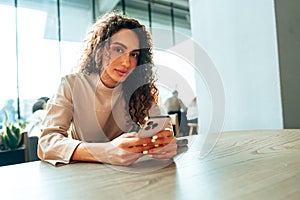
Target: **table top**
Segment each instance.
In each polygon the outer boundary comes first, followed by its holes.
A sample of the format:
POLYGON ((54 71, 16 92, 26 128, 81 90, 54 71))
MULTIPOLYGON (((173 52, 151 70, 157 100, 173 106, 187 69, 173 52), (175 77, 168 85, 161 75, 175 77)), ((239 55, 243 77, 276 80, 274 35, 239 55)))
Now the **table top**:
POLYGON ((190 140, 188 147, 179 148, 179 154, 174 158, 174 162, 160 161, 153 159, 144 159, 129 167, 122 167, 96 163, 76 163, 55 167, 45 162, 39 161, 0 167, 0 199, 111 199, 186 199, 273 199, 299 199, 300 193, 300 130, 258 130, 254 131, 238 131, 221 133, 219 140, 211 152, 203 158, 199 156, 202 135, 186 137, 190 140))

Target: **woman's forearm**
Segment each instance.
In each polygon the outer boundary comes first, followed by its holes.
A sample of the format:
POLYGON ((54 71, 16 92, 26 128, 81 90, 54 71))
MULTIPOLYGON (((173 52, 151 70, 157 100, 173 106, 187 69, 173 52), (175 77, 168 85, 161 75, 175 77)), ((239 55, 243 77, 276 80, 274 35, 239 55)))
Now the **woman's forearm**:
POLYGON ((104 155, 105 154, 100 152, 104 152, 104 148, 102 143, 88 143, 82 142, 84 143, 79 144, 75 150, 71 158, 71 160, 76 161, 80 161, 97 162, 101 162, 105 161, 101 159, 101 156, 99 157, 100 154, 104 155), (95 149, 97 149, 97 154, 95 154, 95 149))

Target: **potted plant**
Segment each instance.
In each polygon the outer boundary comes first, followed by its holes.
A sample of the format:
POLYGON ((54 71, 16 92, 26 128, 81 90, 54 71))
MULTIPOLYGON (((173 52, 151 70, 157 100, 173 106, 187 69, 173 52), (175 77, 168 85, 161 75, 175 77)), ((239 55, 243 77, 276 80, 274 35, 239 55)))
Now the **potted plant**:
POLYGON ((25 162, 25 155, 23 133, 22 131, 26 123, 19 121, 16 123, 8 123, 8 115, 6 111, 5 113, 5 117, 2 131, 0 133, 0 166, 14 164, 25 162))

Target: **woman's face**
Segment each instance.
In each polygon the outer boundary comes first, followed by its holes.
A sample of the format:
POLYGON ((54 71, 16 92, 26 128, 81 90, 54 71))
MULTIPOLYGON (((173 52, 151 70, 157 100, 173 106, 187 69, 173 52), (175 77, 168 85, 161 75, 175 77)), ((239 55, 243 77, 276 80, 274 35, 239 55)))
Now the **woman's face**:
MULTIPOLYGON (((110 46, 109 54, 110 56, 109 63, 104 63, 103 67, 104 67, 103 71, 100 77, 103 84, 110 88, 115 87, 118 83, 123 82, 130 73, 134 70, 137 65, 140 53, 139 46, 139 40, 136 34, 132 30, 128 29, 121 29, 116 33, 112 36, 110 46)), ((108 58, 103 58, 106 59, 108 58)))

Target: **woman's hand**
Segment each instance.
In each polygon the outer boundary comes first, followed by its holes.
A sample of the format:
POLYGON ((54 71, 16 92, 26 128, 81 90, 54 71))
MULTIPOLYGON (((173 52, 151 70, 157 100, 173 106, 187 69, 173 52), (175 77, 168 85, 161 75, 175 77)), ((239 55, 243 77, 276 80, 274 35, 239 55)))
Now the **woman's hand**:
POLYGON ((163 130, 151 138, 139 138, 137 133, 133 132, 123 134, 111 141, 106 143, 81 143, 75 150, 72 156, 72 160, 79 161, 101 162, 116 165, 122 165, 127 166, 133 163, 138 159, 144 155, 147 154, 154 158, 167 159, 171 158, 175 156, 177 151, 177 147, 176 140, 171 130, 163 130))
POLYGON ((139 138, 137 133, 133 132, 131 133, 126 133, 116 138, 110 142, 106 149, 107 161, 108 162, 112 164, 123 165, 129 165, 136 161, 139 158, 143 156, 143 152, 147 151, 151 148, 153 148, 153 145, 151 141, 151 138, 139 138))
POLYGON ((148 153, 154 158, 165 159, 169 159, 174 157, 177 153, 177 147, 176 138, 174 137, 174 133, 170 129, 166 129, 162 131, 161 131, 154 136, 152 138, 152 145, 150 145, 155 147, 150 149, 149 148, 148 153))
POLYGON ((81 143, 76 149, 72 157, 72 160, 83 161, 102 162, 111 164, 116 165, 122 165, 127 166, 131 164, 144 155, 142 153, 154 147, 150 138, 139 138, 137 133, 133 132, 131 133, 125 133, 111 141, 106 143, 81 143))

